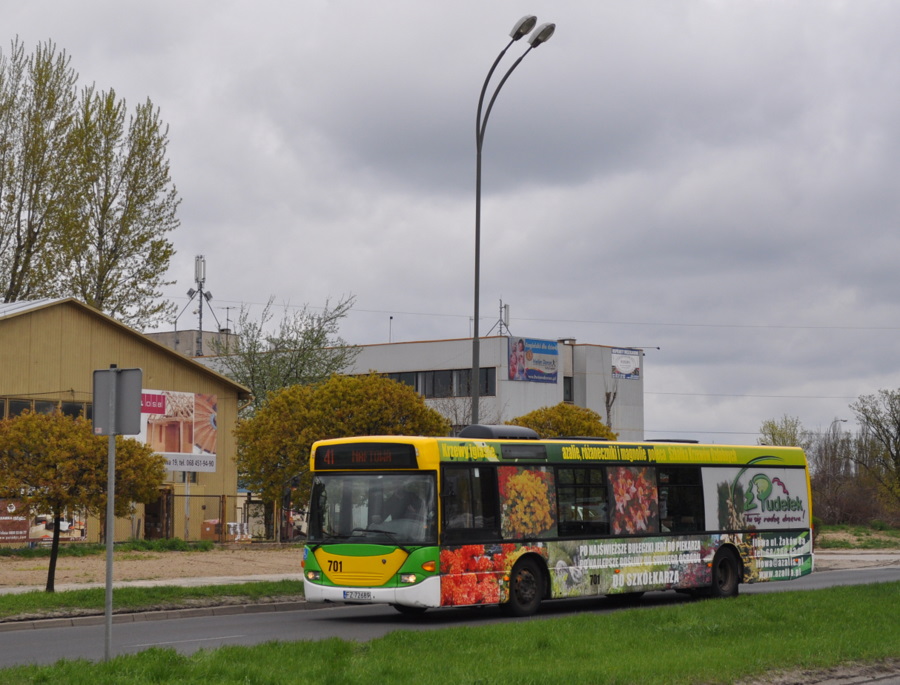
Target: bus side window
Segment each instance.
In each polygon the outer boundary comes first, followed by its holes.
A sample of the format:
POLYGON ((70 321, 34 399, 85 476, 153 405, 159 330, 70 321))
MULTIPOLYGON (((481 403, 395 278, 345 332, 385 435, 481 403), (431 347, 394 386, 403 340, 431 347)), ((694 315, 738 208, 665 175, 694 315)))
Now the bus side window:
POLYGON ((444 466, 441 500, 442 506, 442 537, 445 542, 470 542, 493 540, 499 538, 498 494, 497 487, 496 469, 477 466, 444 466))
POLYGON ((705 529, 703 494, 700 467, 659 467, 658 472, 659 503, 661 531, 666 532, 699 532, 705 529))
POLYGON ((565 537, 605 535, 609 534, 608 495, 605 469, 601 467, 562 467, 557 470, 558 529, 560 536, 565 537))

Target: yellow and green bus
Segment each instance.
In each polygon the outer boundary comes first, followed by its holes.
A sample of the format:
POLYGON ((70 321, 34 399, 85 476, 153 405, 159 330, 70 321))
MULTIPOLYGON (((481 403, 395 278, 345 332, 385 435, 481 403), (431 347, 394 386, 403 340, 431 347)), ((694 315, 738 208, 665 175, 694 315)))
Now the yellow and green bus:
POLYGON ((637 596, 648 591, 672 590, 726 597, 737 595, 739 583, 795 579, 813 572, 811 499, 807 463, 801 448, 709 445, 680 442, 609 442, 586 438, 539 439, 531 430, 512 426, 469 426, 456 438, 372 436, 320 441, 313 445, 311 457, 312 482, 308 540, 303 555, 305 595, 309 602, 384 603, 410 615, 439 607, 500 605, 514 615, 531 615, 545 599, 611 595, 637 596))

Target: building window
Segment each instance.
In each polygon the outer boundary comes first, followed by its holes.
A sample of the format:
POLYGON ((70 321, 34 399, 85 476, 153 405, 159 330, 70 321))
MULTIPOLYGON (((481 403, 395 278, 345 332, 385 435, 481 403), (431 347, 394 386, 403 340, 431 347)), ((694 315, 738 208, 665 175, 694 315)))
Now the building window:
POLYGON ((436 371, 432 372, 434 376, 433 397, 449 397, 453 395, 452 371, 448 370, 444 371, 436 371))
POLYGON ((28 400, 21 400, 11 399, 8 401, 9 407, 9 417, 13 417, 21 415, 26 411, 30 411, 32 408, 32 403, 28 400))
POLYGON ((68 402, 62 402, 60 408, 61 413, 72 418, 76 418, 84 414, 84 406, 82 403, 68 402))
POLYGON ((416 372, 402 372, 400 373, 394 373, 388 374, 388 378, 412 387, 415 389, 416 385, 416 372))
POLYGON ((488 367, 486 368, 480 368, 480 386, 479 391, 481 396, 494 396, 496 393, 496 367, 488 367))
POLYGON ((569 403, 574 403, 573 384, 573 377, 563 377, 563 401, 569 403))
POLYGON ((58 406, 56 402, 43 400, 36 400, 34 403, 34 412, 42 414, 53 414, 57 410, 58 406))
MULTIPOLYGON (((471 369, 457 369, 455 370, 438 370, 413 372, 391 373, 385 374, 389 379, 409 385, 426 398, 467 397, 471 396, 471 369)), ((494 396, 496 392, 496 368, 492 367, 480 368, 480 396, 494 396)))

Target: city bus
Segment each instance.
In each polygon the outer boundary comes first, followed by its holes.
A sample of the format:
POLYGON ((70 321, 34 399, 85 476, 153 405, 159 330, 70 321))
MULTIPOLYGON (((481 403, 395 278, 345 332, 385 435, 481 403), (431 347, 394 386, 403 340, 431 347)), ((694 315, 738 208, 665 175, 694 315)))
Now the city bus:
POLYGON ((312 479, 308 539, 303 554, 304 589, 307 602, 386 603, 409 615, 432 608, 499 605, 516 617, 534 614, 543 600, 595 596, 637 597, 646 592, 671 590, 718 597, 736 596, 739 584, 797 579, 814 571, 808 465, 800 448, 698 444, 683 441, 615 442, 586 438, 538 439, 532 430, 513 426, 468 426, 455 438, 383 436, 324 440, 314 444, 311 451, 312 479))

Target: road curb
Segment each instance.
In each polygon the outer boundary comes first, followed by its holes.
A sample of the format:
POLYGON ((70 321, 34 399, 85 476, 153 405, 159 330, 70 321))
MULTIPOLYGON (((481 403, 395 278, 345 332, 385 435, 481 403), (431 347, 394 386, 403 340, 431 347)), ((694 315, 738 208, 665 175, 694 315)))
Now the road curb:
MULTIPOLYGON (((330 606, 323 604, 311 604, 304 601, 285 602, 242 605, 228 605, 122 613, 115 613, 112 617, 113 624, 120 624, 200 617, 236 615, 258 613, 322 609, 330 606)), ((101 625, 106 622, 104 613, 68 617, 28 619, 0 622, 0 633, 21 630, 56 628, 101 625)))

